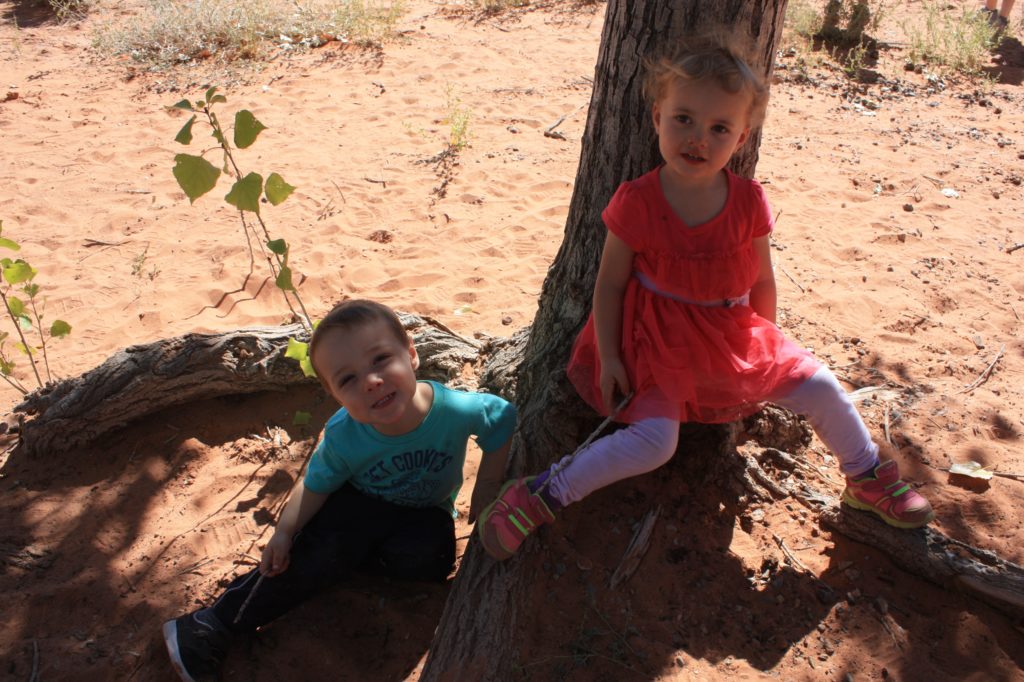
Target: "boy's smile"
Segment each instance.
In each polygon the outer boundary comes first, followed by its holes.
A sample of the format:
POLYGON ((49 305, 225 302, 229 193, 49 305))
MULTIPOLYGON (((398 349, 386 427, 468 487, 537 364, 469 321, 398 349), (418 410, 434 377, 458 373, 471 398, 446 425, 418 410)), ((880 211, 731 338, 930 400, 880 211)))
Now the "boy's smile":
POLYGON ((371 425, 385 435, 400 435, 416 429, 429 411, 433 397, 430 385, 417 383, 415 372, 420 362, 411 338, 401 342, 390 327, 383 320, 375 320, 358 326, 327 330, 312 359, 318 374, 323 377, 332 395, 356 421, 371 425))

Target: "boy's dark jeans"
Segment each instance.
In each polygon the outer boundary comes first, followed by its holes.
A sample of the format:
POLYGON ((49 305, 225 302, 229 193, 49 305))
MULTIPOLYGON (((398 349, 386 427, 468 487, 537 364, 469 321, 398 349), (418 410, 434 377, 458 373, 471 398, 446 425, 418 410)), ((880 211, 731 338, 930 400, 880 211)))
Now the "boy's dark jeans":
POLYGON ((330 495, 324 505, 295 538, 287 570, 277 576, 265 578, 244 611, 239 623, 233 623, 239 610, 258 580, 260 574, 256 569, 234 580, 211 608, 219 620, 234 634, 249 633, 270 622, 321 590, 343 581, 353 569, 364 568, 373 573, 402 579, 441 581, 451 572, 455 558, 454 522, 450 514, 439 507, 422 509, 406 507, 366 496, 348 484, 330 495))

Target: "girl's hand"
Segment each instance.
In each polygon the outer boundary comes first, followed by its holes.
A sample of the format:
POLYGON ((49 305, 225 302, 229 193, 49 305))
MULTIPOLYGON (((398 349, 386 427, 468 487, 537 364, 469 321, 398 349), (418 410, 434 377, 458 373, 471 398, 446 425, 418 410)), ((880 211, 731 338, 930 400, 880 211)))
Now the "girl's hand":
POLYGON ((600 386, 602 397, 605 407, 609 414, 615 409, 619 400, 630 393, 630 387, 625 367, 619 358, 606 361, 602 358, 600 376, 600 386), (616 388, 620 393, 616 396, 616 388))
POLYGON ((292 544, 291 533, 276 531, 263 551, 259 568, 260 572, 265 576, 270 577, 280 574, 286 570, 290 561, 290 551, 292 544))

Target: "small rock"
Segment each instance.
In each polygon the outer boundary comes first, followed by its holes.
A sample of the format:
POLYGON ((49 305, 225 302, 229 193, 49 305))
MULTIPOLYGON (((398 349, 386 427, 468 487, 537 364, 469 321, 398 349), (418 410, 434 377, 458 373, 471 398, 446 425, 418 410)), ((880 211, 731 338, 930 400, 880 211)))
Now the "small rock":
POLYGON ((504 315, 501 320, 501 323, 506 326, 511 325, 513 321, 512 317, 508 315, 504 315))
POLYGON ((914 207, 913 205, 909 203, 905 203, 903 206, 903 210, 906 212, 912 212, 914 211, 914 207))
POLYGON ((852 605, 857 603, 862 595, 859 589, 853 589, 847 593, 847 599, 848 603, 852 605))

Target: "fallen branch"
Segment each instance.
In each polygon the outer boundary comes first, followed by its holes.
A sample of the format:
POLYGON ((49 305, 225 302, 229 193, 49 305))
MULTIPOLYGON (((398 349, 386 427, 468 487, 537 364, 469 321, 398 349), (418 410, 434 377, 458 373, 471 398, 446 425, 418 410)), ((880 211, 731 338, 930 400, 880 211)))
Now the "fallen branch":
MULTIPOLYGON (((83 446, 135 420, 168 407, 220 396, 254 393, 271 390, 282 391, 316 381, 303 375, 295 361, 283 357, 290 337, 306 338, 302 325, 251 328, 214 334, 192 334, 129 347, 114 354, 98 367, 76 378, 51 383, 27 396, 14 410, 15 421, 19 422, 20 438, 16 452, 26 456, 67 451, 83 446)), ((460 376, 466 364, 477 361, 481 345, 438 328, 419 317, 402 313, 400 318, 413 337, 421 362, 419 377, 445 382, 460 376)))
POLYGON ((1013 246, 1007 249, 1006 252, 1007 254, 1012 253, 1023 248, 1024 248, 1024 243, 1018 243, 1013 246))
POLYGON ((924 578, 942 587, 959 589, 1015 618, 1024 617, 1024 567, 1002 559, 992 552, 958 541, 930 528, 904 530, 890 527, 872 514, 842 507, 834 500, 819 511, 820 519, 827 526, 853 539, 875 547, 886 553, 893 562, 911 573, 924 578))
MULTIPOLYGON (((889 526, 873 514, 841 506, 834 496, 816 489, 805 481, 798 481, 785 486, 791 496, 809 509, 816 512, 824 525, 855 540, 874 547, 886 553, 893 562, 911 573, 946 588, 957 588, 1016 618, 1024 617, 1024 567, 1005 560, 991 552, 951 538, 931 528, 904 530, 889 526)), ((769 448, 762 455, 784 468, 799 461, 786 453, 769 448)))

